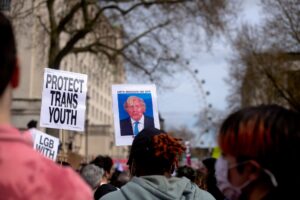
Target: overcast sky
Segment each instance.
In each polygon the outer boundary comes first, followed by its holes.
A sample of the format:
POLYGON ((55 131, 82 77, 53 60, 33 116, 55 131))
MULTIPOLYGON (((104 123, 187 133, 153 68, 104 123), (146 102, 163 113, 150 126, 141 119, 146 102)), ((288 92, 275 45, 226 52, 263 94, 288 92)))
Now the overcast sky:
MULTIPOLYGON (((195 127, 195 120, 200 110, 207 104, 212 104, 213 107, 221 110, 225 110, 227 105, 226 98, 228 94, 228 85, 224 82, 225 78, 228 78, 228 64, 227 60, 231 55, 230 45, 223 39, 221 40, 215 41, 211 52, 200 51, 194 51, 191 49, 186 49, 186 52, 193 58, 191 61, 191 69, 198 69, 198 80, 205 80, 203 87, 204 92, 209 91, 210 95, 206 97, 206 104, 201 93, 197 87, 197 84, 187 72, 176 76, 176 87, 172 90, 159 92, 158 97, 158 103, 159 109, 166 123, 166 128, 175 127, 179 127, 184 125, 196 132, 199 130, 195 127)), ((246 0, 243 5, 244 11, 240 13, 240 21, 249 21, 252 23, 259 23, 259 17, 261 13, 258 9, 257 4, 258 0, 246 0)))

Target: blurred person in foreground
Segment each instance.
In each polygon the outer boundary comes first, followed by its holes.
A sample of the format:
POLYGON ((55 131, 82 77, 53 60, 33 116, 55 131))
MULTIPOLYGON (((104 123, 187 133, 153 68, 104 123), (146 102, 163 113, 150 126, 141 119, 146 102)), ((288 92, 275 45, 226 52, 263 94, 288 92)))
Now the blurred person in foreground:
POLYGON ((6 200, 10 199, 17 200, 49 199, 62 200, 70 199, 75 200, 91 200, 92 196, 90 188, 84 182, 72 169, 63 168, 47 158, 43 157, 40 153, 34 151, 29 141, 25 139, 17 129, 12 126, 10 121, 11 115, 11 108, 12 90, 18 87, 19 79, 19 68, 17 60, 16 46, 13 32, 11 24, 5 15, 0 12, 0 111, 0 189, 0 200, 6 200))
POLYGON ((197 185, 193 183, 188 179, 184 177, 180 178, 176 177, 170 177, 178 163, 178 158, 185 150, 185 148, 178 139, 172 137, 160 130, 153 128, 146 128, 139 133, 134 139, 129 156, 128 163, 131 174, 133 177, 130 181, 119 190, 108 194, 102 197, 101 200, 109 200, 111 199, 126 200, 130 199, 135 200, 141 199, 146 200, 164 200, 183 199, 187 200, 198 199, 213 200, 214 198, 210 194, 205 191, 200 189, 197 185))
POLYGON ((201 163, 202 164, 199 170, 206 175, 206 180, 205 178, 207 189, 207 191, 211 194, 217 199, 215 200, 224 200, 225 198, 224 194, 221 192, 217 185, 217 180, 215 174, 215 167, 216 159, 211 157, 210 157, 202 160, 201 163))
POLYGON ((217 178, 221 188, 225 191, 235 191, 235 196, 229 197, 230 199, 251 200, 260 200, 299 199, 298 191, 300 176, 299 152, 300 152, 300 114, 276 105, 262 105, 255 107, 251 107, 240 110, 230 115, 222 124, 219 135, 219 144, 224 156, 217 161, 216 170, 217 178))

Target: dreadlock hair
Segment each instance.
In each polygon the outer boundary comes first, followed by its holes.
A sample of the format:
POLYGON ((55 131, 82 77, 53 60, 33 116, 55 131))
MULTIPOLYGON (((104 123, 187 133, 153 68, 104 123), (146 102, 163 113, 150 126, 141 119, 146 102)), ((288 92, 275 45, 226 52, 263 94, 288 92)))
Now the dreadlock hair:
POLYGON ((137 135, 134 140, 132 146, 129 157, 128 164, 131 170, 131 174, 135 176, 152 175, 163 175, 167 172, 172 173, 174 166, 178 166, 178 158, 185 150, 185 146, 181 144, 181 139, 171 137, 161 130, 154 128, 146 128, 137 135))

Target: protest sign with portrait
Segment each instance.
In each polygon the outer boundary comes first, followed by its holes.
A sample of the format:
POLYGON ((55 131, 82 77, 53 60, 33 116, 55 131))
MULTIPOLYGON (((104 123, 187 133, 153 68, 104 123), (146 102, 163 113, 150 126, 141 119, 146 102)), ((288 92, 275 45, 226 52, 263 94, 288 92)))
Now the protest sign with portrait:
POLYGON ((157 99, 156 88, 154 84, 148 85, 135 85, 126 84, 122 85, 113 85, 112 88, 113 101, 114 121, 116 144, 117 146, 122 145, 131 145, 133 139, 139 132, 145 128, 149 127, 153 127, 160 128, 158 111, 157 104, 157 99))

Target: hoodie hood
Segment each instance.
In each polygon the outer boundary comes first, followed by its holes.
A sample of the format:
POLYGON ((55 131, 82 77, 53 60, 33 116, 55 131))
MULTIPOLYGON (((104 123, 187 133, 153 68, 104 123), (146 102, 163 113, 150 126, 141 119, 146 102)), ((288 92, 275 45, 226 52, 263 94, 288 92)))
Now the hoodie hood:
POLYGON ((197 185, 193 184, 190 180, 184 177, 180 178, 175 177, 167 178, 164 176, 153 175, 155 176, 132 177, 132 180, 122 187, 120 191, 114 192, 110 195, 104 196, 105 199, 128 199, 134 200, 132 199, 155 200, 163 200, 161 199, 167 200, 182 199, 186 200, 195 199, 201 199, 212 200, 214 199, 210 194, 203 190, 199 189, 197 185), (105 197, 110 197, 111 198, 105 198, 105 197))

